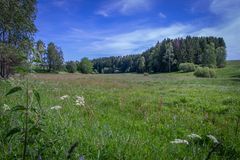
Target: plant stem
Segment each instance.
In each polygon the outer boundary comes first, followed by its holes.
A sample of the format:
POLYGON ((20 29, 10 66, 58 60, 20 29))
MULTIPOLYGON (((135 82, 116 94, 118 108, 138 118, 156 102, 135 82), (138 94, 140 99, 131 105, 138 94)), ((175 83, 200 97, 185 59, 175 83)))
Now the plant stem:
POLYGON ((216 151, 216 150, 220 145, 220 143, 216 144, 215 144, 209 152, 205 160, 209 160, 211 157, 212 153, 216 151))
POLYGON ((24 136, 24 145, 23 156, 23 160, 27 159, 26 158, 26 154, 28 141, 28 118, 29 102, 29 92, 28 94, 29 86, 28 78, 27 76, 27 81, 26 96, 26 102, 25 117, 25 121, 24 136))
POLYGON ((236 126, 235 135, 237 135, 240 121, 240 117, 237 117, 237 122, 236 126))

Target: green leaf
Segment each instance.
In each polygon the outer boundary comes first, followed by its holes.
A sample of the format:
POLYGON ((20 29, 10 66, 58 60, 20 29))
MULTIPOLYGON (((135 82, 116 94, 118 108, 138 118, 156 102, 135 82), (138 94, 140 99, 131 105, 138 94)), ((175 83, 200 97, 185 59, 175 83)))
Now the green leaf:
POLYGON ((19 127, 17 127, 12 129, 7 133, 6 138, 10 136, 12 136, 17 133, 22 131, 21 130, 19 127))
POLYGON ((40 103, 41 100, 40 95, 37 90, 34 89, 33 91, 34 95, 35 96, 37 101, 39 105, 40 106, 41 106, 40 103))
POLYGON ((21 87, 15 87, 11 89, 5 96, 7 96, 19 91, 23 90, 22 89, 21 87))
POLYGON ((19 105, 15 106, 13 109, 12 107, 12 111, 23 111, 27 109, 25 107, 21 105, 19 105))

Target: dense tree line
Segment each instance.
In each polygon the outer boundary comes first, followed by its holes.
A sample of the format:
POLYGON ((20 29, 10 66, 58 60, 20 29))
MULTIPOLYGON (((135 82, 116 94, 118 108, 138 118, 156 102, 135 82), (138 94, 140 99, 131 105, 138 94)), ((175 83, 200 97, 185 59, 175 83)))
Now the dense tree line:
POLYGON ((121 56, 113 57, 99 58, 92 60, 95 71, 99 73, 111 73, 142 72, 166 72, 177 71, 181 63, 192 63, 203 66, 212 67, 224 67, 226 59, 226 46, 223 38, 211 37, 193 37, 187 36, 186 38, 168 39, 164 39, 160 44, 159 42, 153 47, 138 55, 133 55, 121 56))
POLYGON ((27 58, 32 51, 33 43, 33 38, 34 34, 37 30, 34 24, 34 21, 36 17, 36 0, 0 0, 0 76, 4 78, 8 78, 9 74, 13 73, 16 68, 24 64, 27 60, 27 58))

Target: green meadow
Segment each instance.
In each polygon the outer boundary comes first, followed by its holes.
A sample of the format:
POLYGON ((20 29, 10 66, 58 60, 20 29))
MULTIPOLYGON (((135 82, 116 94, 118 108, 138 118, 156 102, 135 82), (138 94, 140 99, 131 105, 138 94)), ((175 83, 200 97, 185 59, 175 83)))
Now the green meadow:
POLYGON ((0 82, 0 159, 17 159, 21 158, 23 147, 23 135, 21 131, 24 119, 24 111, 14 106, 25 104, 29 100, 29 128, 33 130, 29 133, 27 153, 28 159, 79 159, 84 160, 99 159, 103 160, 110 159, 152 160, 169 159, 240 159, 240 61, 228 61, 227 67, 220 69, 215 69, 217 78, 196 78, 192 73, 185 73, 137 74, 76 74, 63 73, 55 74, 31 74, 14 78, 0 82), (24 90, 5 96, 10 89, 20 85, 24 90), (28 85, 30 98, 26 98, 25 90, 27 82, 29 78, 28 85), (39 99, 33 96, 33 89, 39 93, 39 99), (196 134, 201 137, 191 137, 190 134, 196 134), (212 140, 211 136, 215 137, 217 141, 212 140), (183 140, 179 144, 176 139, 183 140), (39 126, 32 129, 35 125, 39 126))

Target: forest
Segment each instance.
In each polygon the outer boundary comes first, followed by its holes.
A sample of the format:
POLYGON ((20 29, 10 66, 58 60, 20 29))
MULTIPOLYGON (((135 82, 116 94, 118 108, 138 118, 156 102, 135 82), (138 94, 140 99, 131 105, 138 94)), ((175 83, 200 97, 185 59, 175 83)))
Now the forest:
POLYGON ((224 67, 226 62, 226 46, 223 38, 211 37, 194 37, 188 36, 185 38, 169 39, 165 39, 161 42, 159 42, 153 47, 138 55, 132 55, 113 57, 104 58, 100 58, 92 60, 94 68, 98 73, 122 73, 137 72, 141 73, 145 72, 152 73, 167 72, 178 71, 180 63, 194 63, 194 64, 213 68, 214 67, 224 67))

